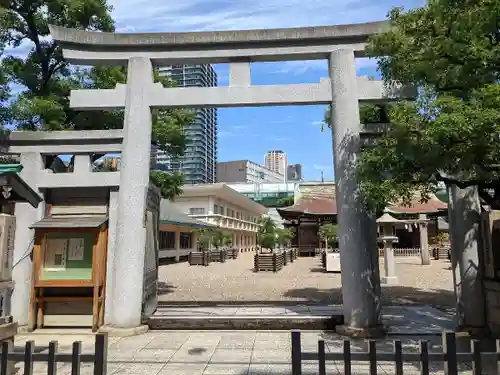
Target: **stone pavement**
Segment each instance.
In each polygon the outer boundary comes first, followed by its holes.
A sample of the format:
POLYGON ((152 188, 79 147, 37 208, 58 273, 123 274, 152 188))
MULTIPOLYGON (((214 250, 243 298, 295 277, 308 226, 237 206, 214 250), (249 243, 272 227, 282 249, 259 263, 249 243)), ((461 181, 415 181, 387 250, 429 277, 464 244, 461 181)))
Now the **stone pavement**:
MULTIPOLYGON (((205 374, 220 375, 225 374, 242 375, 291 374, 291 354, 290 331, 264 331, 260 330, 230 331, 218 331, 150 331, 142 335, 122 338, 109 337, 108 364, 108 374, 119 375, 198 375, 205 374)), ((384 307, 384 320, 390 326, 393 336, 386 339, 378 340, 377 347, 379 351, 392 351, 392 339, 401 339, 404 344, 404 350, 418 350, 418 340, 423 339, 429 340, 432 345, 432 350, 441 350, 439 332, 452 328, 453 321, 451 315, 429 307, 395 307, 384 307)), ((72 330, 70 335, 67 330, 52 330, 48 329, 29 334, 16 336, 16 346, 23 346, 27 340, 34 340, 37 346, 46 346, 52 340, 57 340, 61 351, 70 352, 72 341, 82 341, 84 354, 93 351, 94 336, 90 332, 83 330, 72 330)), ((327 352, 342 352, 343 338, 332 332, 316 331, 302 331, 302 351, 317 351, 317 344, 319 337, 325 340, 327 352)), ((343 362, 328 362, 327 369, 329 374, 343 374, 343 362)), ((303 365, 303 375, 318 374, 318 364, 308 362, 303 365)), ((353 374, 369 374, 368 363, 356 363, 353 369, 353 374)), ((378 374, 394 374, 392 363, 379 363, 378 374)), ((352 340, 353 351, 367 351, 367 345, 364 340, 352 340)), ((419 368, 414 364, 406 364, 405 375, 419 373, 419 368)), ((72 373, 70 365, 59 365, 58 373, 64 375, 72 373)), ((46 365, 36 363, 35 374, 46 373, 46 365)), ((82 370, 82 375, 91 375, 93 365, 86 365, 82 370)), ((442 366, 433 368, 435 373, 442 373, 442 366)), ((464 367, 464 374, 470 372, 470 367, 464 367)), ((310 307, 308 313, 315 312, 310 307)))
MULTIPOLYGON (((257 327, 262 328, 267 320, 279 321, 281 324, 276 323, 266 328, 278 329, 285 325, 284 322, 288 319, 293 322, 298 323, 304 321, 312 322, 316 319, 323 320, 328 319, 333 315, 340 319, 343 313, 340 305, 298 305, 292 306, 232 306, 228 305, 213 307, 183 306, 159 307, 150 322, 156 328, 174 328, 210 329, 214 327, 253 328, 257 327), (159 320, 164 324, 158 324, 159 320)), ((390 334, 410 335, 421 334, 439 334, 444 330, 453 330, 456 325, 453 311, 446 312, 427 306, 384 306, 383 311, 383 322, 389 329, 390 334)))
MULTIPOLYGON (((289 331, 151 331, 139 336, 122 338, 110 337, 108 355, 108 375, 199 375, 204 374, 221 375, 225 374, 242 375, 291 374, 291 348, 289 331)), ((28 338, 34 340, 37 346, 47 345, 50 340, 59 339, 60 351, 71 352, 71 341, 82 340, 84 353, 93 352, 93 335, 84 333, 68 335, 56 335, 56 330, 46 334, 40 333, 16 337, 16 345, 23 345, 28 338)), ((318 338, 324 338, 327 352, 342 352, 343 339, 334 333, 318 331, 303 331, 302 336, 302 351, 317 351, 318 338)), ((441 351, 440 338, 434 335, 408 338, 402 338, 404 351, 418 351, 418 339, 426 339, 430 341, 432 350, 441 351)), ((327 374, 343 374, 343 363, 339 361, 327 363, 327 374)), ((303 364, 303 375, 318 374, 318 363, 308 362, 303 364)), ((382 339, 377 342, 377 351, 392 351, 392 339, 382 339)), ((353 364, 353 374, 369 374, 368 364, 359 362, 353 364)), ((378 374, 394 374, 393 364, 388 362, 378 364, 378 374)), ((364 340, 352 340, 352 351, 367 351, 367 345, 364 340)), ((405 375, 419 374, 418 365, 409 363, 405 365, 405 375)), ((58 367, 58 374, 67 375, 71 373, 70 364, 58 367)), ((35 374, 46 373, 46 366, 36 363, 35 374)), ((82 369, 81 375, 92 375, 92 365, 86 365, 82 369)), ((433 373, 442 374, 442 366, 433 366, 433 373)), ((471 373, 469 366, 462 366, 462 374, 471 373)), ((497 372, 487 372, 493 374, 497 372)))

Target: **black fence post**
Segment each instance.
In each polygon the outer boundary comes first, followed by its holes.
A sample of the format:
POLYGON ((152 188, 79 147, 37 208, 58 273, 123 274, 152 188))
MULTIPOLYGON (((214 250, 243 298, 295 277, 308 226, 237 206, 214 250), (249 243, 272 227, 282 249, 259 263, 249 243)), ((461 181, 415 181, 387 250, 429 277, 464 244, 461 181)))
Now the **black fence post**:
POLYGON ((57 365, 56 356, 58 349, 58 342, 56 341, 52 341, 49 343, 48 358, 48 369, 47 374, 50 375, 56 375, 57 369, 57 365))
POLYGON ((444 332, 443 335, 443 351, 445 356, 444 371, 445 375, 458 375, 458 364, 457 353, 456 340, 455 333, 451 332, 444 332))
POLYGON ((2 348, 0 364, 0 374, 2 375, 11 375, 9 374, 8 374, 8 370, 9 366, 8 356, 10 348, 10 343, 7 341, 3 341, 2 344, 2 348))
POLYGON ((71 373, 73 375, 80 375, 81 361, 82 344, 81 341, 75 341, 77 342, 73 342, 72 349, 72 354, 71 373))
POLYGON ((301 342, 301 334, 300 330, 292 330, 291 335, 291 340, 292 370, 292 375, 302 375, 302 365, 301 342))
POLYGON ((108 338, 107 334, 97 334, 95 338, 94 355, 94 375, 106 375, 107 367, 107 356, 108 342, 108 338))
POLYGON ((325 343, 323 339, 322 339, 318 341, 318 365, 319 375, 326 375, 326 358, 325 347, 325 343))

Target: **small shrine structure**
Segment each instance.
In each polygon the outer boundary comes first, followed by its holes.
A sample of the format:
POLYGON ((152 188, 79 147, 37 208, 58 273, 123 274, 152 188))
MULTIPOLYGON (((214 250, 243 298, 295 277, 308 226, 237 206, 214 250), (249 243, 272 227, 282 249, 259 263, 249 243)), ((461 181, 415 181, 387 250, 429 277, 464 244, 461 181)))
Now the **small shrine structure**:
MULTIPOLYGON (((327 223, 337 223, 337 205, 335 197, 335 182, 305 182, 297 185, 294 198, 294 204, 288 207, 278 208, 277 211, 285 222, 285 227, 294 227, 297 234, 293 240, 292 246, 297 247, 302 255, 314 255, 314 249, 322 246, 318 232, 321 225, 327 223)), ((439 230, 438 218, 447 215, 447 204, 443 202, 433 195, 426 202, 422 202, 419 196, 415 195, 415 198, 410 206, 395 203, 387 206, 385 211, 400 220, 395 224, 395 234, 399 240, 396 246, 402 248, 420 248, 423 239, 437 234, 439 230), (423 236, 424 230, 428 233, 423 236)))

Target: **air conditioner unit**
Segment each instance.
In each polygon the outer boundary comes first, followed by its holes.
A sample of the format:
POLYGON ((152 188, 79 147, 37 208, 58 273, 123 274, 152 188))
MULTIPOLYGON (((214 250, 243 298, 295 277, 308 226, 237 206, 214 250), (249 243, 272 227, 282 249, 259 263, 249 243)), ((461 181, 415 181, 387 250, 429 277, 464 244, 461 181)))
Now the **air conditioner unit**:
POLYGON ((14 243, 16 223, 15 217, 11 215, 4 214, 0 214, 0 281, 10 281, 12 278, 13 255, 14 249, 14 243))

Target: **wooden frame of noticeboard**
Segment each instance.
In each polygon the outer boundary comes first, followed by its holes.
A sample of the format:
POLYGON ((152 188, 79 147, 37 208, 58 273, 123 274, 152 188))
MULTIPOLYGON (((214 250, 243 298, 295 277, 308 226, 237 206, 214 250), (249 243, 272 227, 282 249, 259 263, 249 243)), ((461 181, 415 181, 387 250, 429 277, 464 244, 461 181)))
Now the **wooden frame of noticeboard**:
POLYGON ((43 327, 45 304, 49 302, 92 302, 92 331, 97 331, 99 327, 103 325, 106 279, 107 241, 108 233, 107 224, 105 223, 96 228, 35 228, 35 240, 33 254, 33 282, 29 323, 30 330, 43 327), (91 296, 79 296, 71 293, 71 288, 91 288, 91 296), (48 288, 65 289, 62 296, 50 296, 45 293, 48 288))

